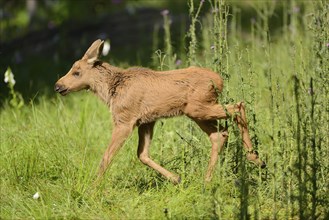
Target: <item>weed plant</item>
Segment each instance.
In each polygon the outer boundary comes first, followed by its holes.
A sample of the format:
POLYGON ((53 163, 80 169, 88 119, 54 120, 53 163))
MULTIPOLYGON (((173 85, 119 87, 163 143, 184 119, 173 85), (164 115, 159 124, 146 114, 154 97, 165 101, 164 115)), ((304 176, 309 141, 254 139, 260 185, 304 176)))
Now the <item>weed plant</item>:
MULTIPOLYGON (((250 22, 250 32, 242 31, 241 15, 244 7, 220 0, 199 1, 189 1, 191 22, 186 35, 187 55, 177 53, 181 48, 173 48, 170 33, 170 12, 163 13, 165 34, 165 51, 158 50, 156 40, 153 47, 157 53, 153 61, 154 67, 160 69, 176 69, 176 55, 182 59, 181 67, 196 65, 209 68, 221 74, 225 81, 224 91, 219 96, 219 103, 224 104, 243 100, 246 104, 250 131, 255 149, 267 163, 267 168, 262 170, 246 161, 240 137, 236 127, 230 128, 230 135, 225 149, 222 153, 212 181, 206 184, 203 180, 209 158, 210 144, 206 136, 186 117, 158 121, 155 128, 151 151, 151 156, 162 165, 182 176, 183 181, 178 187, 165 180, 153 170, 141 164, 136 156, 137 134, 131 136, 116 157, 100 186, 95 187, 93 183, 100 160, 110 138, 111 129, 110 114, 105 106, 89 93, 74 94, 64 98, 59 97, 48 99, 40 95, 29 103, 17 108, 7 103, 0 111, 1 153, 0 169, 1 181, 1 219, 191 219, 328 219, 329 215, 329 174, 329 107, 328 103, 329 37, 328 1, 255 1, 251 3, 256 13, 250 22), (271 29, 270 19, 282 14, 282 24, 275 34, 271 29), (210 11, 204 11, 204 4, 210 4, 210 11), (38 199, 32 198, 36 191, 41 195, 38 199)), ((157 26, 154 35, 156 39, 161 27, 157 26)), ((224 124, 235 125, 228 120, 224 124)))

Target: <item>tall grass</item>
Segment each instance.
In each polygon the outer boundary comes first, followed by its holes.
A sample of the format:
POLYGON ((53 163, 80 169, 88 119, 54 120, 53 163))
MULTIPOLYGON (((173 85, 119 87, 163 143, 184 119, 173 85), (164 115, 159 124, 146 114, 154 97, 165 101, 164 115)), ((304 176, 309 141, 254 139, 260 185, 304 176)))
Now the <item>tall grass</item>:
MULTIPOLYGON (((265 1, 251 2, 255 15, 250 22, 250 32, 244 32, 242 26, 243 5, 229 4, 223 0, 212 0, 199 3, 189 0, 191 25, 187 34, 187 57, 178 53, 172 45, 170 30, 170 14, 164 12, 165 48, 163 52, 159 50, 153 65, 160 69, 175 69, 176 56, 184 58, 182 66, 197 65, 212 69, 222 75, 225 80, 225 88, 218 101, 223 104, 244 101, 247 106, 248 124, 254 146, 268 165, 267 169, 262 170, 246 161, 239 133, 235 127, 229 129, 230 135, 226 148, 220 156, 220 160, 211 183, 205 184, 203 180, 210 153, 210 143, 206 136, 191 122, 184 117, 157 122, 150 156, 169 169, 183 176, 183 183, 175 187, 153 171, 140 163, 136 156, 137 134, 133 134, 116 157, 103 182, 97 188, 93 183, 100 160, 109 140, 111 131, 110 115, 106 107, 90 94, 75 94, 68 97, 47 99, 42 96, 18 109, 7 104, 0 112, 1 152, 1 219, 45 219, 49 218, 70 219, 74 218, 93 219, 116 218, 126 219, 145 218, 161 219, 170 218, 257 219, 326 219, 329 215, 328 181, 329 175, 329 113, 328 98, 329 40, 329 4, 325 1, 291 1, 287 2, 265 1), (276 32, 271 29, 271 19, 282 13, 282 24, 276 32), (36 192, 40 192, 40 198, 32 199, 36 192), (205 11, 205 4, 209 4, 210 11, 205 11)), ((234 124, 230 120, 221 123, 234 124)), ((160 32, 157 26, 155 36, 160 32)))

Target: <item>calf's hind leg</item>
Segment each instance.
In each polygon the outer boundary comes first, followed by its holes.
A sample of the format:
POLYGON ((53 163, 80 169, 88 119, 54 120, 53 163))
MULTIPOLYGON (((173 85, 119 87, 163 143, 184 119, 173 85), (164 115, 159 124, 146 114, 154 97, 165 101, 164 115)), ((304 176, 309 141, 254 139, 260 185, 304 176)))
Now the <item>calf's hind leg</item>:
POLYGON ((245 111, 245 107, 243 102, 239 102, 239 103, 231 105, 226 105, 225 107, 219 104, 205 105, 195 105, 195 104, 187 106, 185 110, 185 114, 192 118, 194 118, 200 121, 205 121, 203 120, 210 121, 208 120, 226 119, 230 117, 233 117, 237 124, 240 130, 242 137, 243 145, 247 152, 247 159, 259 165, 263 168, 267 166, 263 161, 259 159, 257 152, 252 150, 252 143, 249 134, 247 126, 247 121, 245 111))
POLYGON ((264 168, 266 167, 266 163, 259 158, 258 153, 258 152, 253 150, 252 145, 252 144, 247 126, 247 122, 245 110, 245 106, 243 102, 242 102, 235 104, 236 105, 230 105, 231 109, 233 107, 233 111, 235 112, 230 112, 234 117, 234 118, 237 123, 241 133, 244 147, 248 152, 247 153, 247 159, 252 162, 253 162, 258 165, 262 167, 260 168, 264 168))
POLYGON ((205 177, 205 181, 209 182, 212 178, 212 175, 218 160, 218 155, 222 150, 224 145, 227 140, 228 136, 228 133, 226 129, 221 129, 220 131, 217 127, 217 121, 215 120, 207 121, 203 121, 195 120, 195 121, 204 132, 209 136, 212 146, 211 154, 210 159, 205 177))

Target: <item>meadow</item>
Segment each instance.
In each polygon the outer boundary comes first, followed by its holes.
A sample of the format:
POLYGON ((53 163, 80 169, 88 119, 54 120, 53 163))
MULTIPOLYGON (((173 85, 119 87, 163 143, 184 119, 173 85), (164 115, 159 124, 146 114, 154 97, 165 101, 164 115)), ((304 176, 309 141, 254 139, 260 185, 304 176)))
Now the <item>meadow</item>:
POLYGON ((225 104, 243 100, 246 104, 250 131, 254 147, 267 164, 267 169, 261 169, 246 160, 238 129, 231 120, 221 122, 229 125, 230 136, 216 168, 212 181, 208 183, 204 182, 204 176, 208 163, 211 148, 208 138, 192 121, 184 117, 162 120, 156 123, 150 154, 152 158, 170 170, 181 175, 182 183, 175 186, 151 169, 142 164, 137 157, 137 131, 130 137, 115 158, 101 183, 94 184, 95 176, 103 153, 108 145, 112 129, 110 111, 90 92, 82 92, 63 97, 40 93, 21 105, 19 94, 9 82, 10 94, 0 111, 1 156, 0 165, 1 182, 0 219, 229 219, 329 219, 329 107, 328 100, 329 76, 329 4, 325 1, 283 1, 279 4, 274 1, 255 1, 252 5, 256 13, 249 23, 248 32, 243 31, 241 15, 243 9, 220 0, 209 1, 189 1, 190 25, 184 39, 186 46, 179 46, 171 36, 170 13, 163 13, 164 23, 164 50, 158 50, 157 37, 159 33, 155 28, 153 47, 154 51, 152 68, 164 70, 196 65, 209 68, 220 73, 225 80, 224 92, 219 96, 219 102, 225 104), (270 20, 279 13, 282 20, 280 28, 271 30, 270 20), (211 11, 203 12, 203 4, 211 4, 211 11), (39 198, 32 198, 38 192, 39 198))

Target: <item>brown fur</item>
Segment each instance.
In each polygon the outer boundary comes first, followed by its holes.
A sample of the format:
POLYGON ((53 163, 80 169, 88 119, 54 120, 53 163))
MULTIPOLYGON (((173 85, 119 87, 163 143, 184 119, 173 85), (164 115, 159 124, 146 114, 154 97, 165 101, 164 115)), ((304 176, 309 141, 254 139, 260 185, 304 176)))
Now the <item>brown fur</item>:
POLYGON ((257 152, 253 151, 248 131, 243 102, 233 105, 221 106, 217 101, 218 94, 223 88, 223 80, 218 74, 208 69, 197 67, 167 71, 155 71, 147 68, 135 67, 124 69, 118 68, 99 60, 103 45, 103 41, 97 40, 91 46, 81 60, 76 61, 70 71, 55 84, 55 90, 63 95, 73 91, 78 91, 84 89, 89 89, 93 92, 111 108, 112 112, 114 125, 111 142, 103 157, 99 172, 99 177, 105 172, 113 157, 137 125, 139 135, 138 156, 142 162, 156 170, 174 183, 178 183, 180 178, 154 162, 148 154, 156 119, 184 115, 194 120, 209 137, 212 144, 211 156, 205 180, 210 181, 219 153, 228 137, 227 131, 222 128, 217 128, 217 120, 230 117, 230 115, 234 117, 241 131, 244 147, 247 151, 247 159, 265 167, 265 163, 258 158, 257 152))

